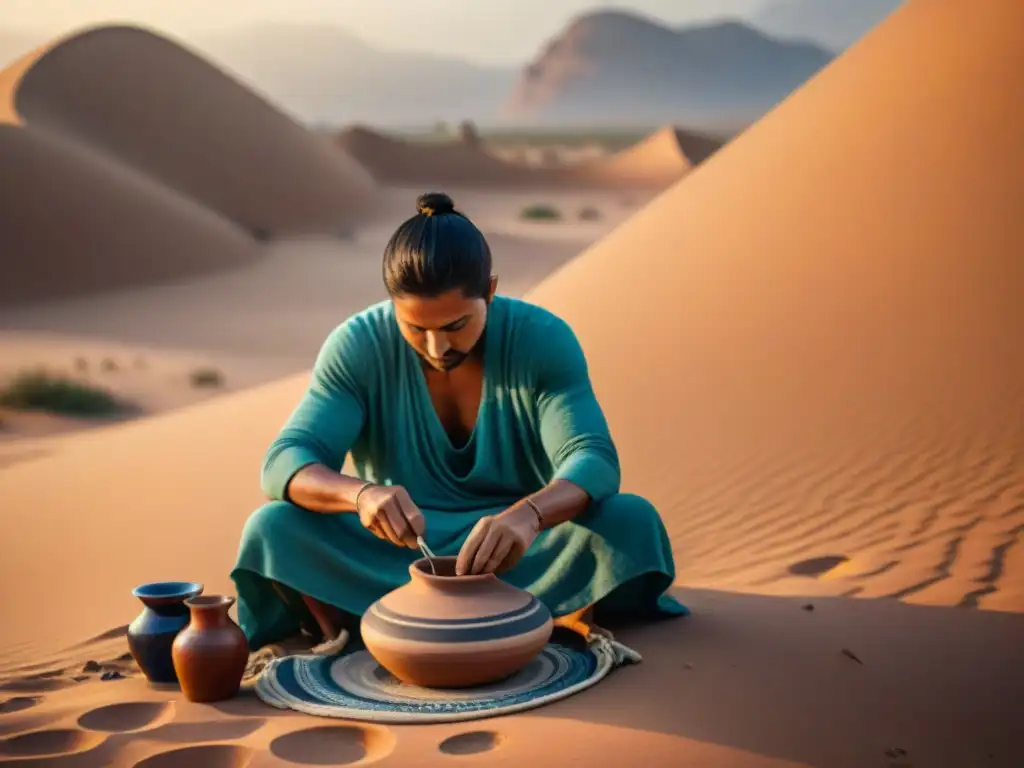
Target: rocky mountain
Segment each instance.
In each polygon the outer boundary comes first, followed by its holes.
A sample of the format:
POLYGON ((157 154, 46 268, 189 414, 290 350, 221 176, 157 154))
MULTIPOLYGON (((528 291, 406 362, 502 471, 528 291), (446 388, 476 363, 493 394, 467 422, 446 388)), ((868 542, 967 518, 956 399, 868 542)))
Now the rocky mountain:
POLYGON ((780 37, 811 40, 833 51, 842 51, 859 39, 905 1, 903 0, 776 0, 754 12, 751 20, 757 27, 780 37))
POLYGON ((617 11, 605 11, 578 16, 561 35, 550 41, 537 58, 525 68, 501 110, 502 119, 523 124, 583 123, 602 124, 682 122, 690 126, 741 123, 756 119, 831 60, 831 53, 809 42, 779 40, 740 22, 728 21, 674 29, 638 15, 617 11))

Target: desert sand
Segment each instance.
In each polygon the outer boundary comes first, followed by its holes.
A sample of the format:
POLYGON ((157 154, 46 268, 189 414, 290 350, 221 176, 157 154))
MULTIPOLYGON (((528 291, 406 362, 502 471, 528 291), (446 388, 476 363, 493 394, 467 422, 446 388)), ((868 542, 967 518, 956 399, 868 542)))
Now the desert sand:
MULTIPOLYGON (((958 0, 911 0, 892 17, 755 125, 624 222, 604 220, 601 240, 570 261, 594 230, 557 237, 511 216, 520 200, 496 194, 478 212, 499 253, 535 255, 512 287, 564 316, 578 331, 621 455, 625 489, 651 497, 665 518, 678 565, 677 593, 694 615, 663 624, 617 628, 618 637, 645 656, 583 694, 522 715, 459 725, 387 727, 319 719, 269 709, 247 691, 223 705, 190 705, 178 692, 148 685, 125 653, 124 627, 140 610, 130 587, 156 579, 198 579, 212 592, 227 591, 240 527, 261 499, 256 478, 263 452, 307 383, 304 372, 126 423, 8 442, 0 472, 3 609, 0 631, 0 755, 53 766, 276 766, 355 763, 388 766, 496 765, 917 766, 1021 766, 1018 707, 1024 690, 1024 418, 1024 367, 1019 352, 1024 306, 1024 228, 1017 209, 1024 192, 1024 108, 1016 98, 1024 65, 1024 8, 1014 0, 994 0, 965 13, 958 0)), ((274 253, 250 265, 185 282, 3 311, 0 328, 63 334, 77 317, 82 335, 159 349, 218 349, 257 358, 264 339, 273 365, 301 365, 331 322, 379 297, 379 240, 412 199, 408 190, 390 190, 382 221, 356 231, 352 242, 280 242, 278 256, 303 248, 313 265, 295 268, 295 287, 284 291, 274 253)), ((511 276, 520 262, 509 258, 497 271, 511 276)))

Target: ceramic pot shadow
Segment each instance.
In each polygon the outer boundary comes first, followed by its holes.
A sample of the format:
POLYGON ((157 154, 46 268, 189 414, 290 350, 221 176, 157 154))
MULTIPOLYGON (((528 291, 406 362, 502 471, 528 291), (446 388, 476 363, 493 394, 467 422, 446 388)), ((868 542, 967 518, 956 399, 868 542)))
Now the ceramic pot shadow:
POLYGON ((146 583, 133 589, 132 594, 143 603, 143 610, 128 627, 127 636, 130 652, 148 680, 155 683, 178 683, 172 659, 172 645, 177 635, 189 624, 190 612, 183 602, 202 593, 204 585, 194 582, 171 581, 146 583))
POLYGON ((494 575, 455 576, 455 557, 434 557, 437 576, 431 573, 429 561, 424 558, 410 565, 411 580, 370 606, 361 620, 361 634, 367 649, 380 665, 405 683, 432 688, 462 688, 496 681, 516 673, 536 657, 549 641, 553 628, 553 620, 546 606, 529 593, 504 582, 494 575))
POLYGON ((172 649, 173 661, 183 693, 188 700, 195 702, 214 702, 229 699, 238 692, 248 659, 248 644, 244 633, 228 614, 235 601, 234 597, 222 595, 189 598, 185 603, 191 613, 190 624, 175 638, 172 649))

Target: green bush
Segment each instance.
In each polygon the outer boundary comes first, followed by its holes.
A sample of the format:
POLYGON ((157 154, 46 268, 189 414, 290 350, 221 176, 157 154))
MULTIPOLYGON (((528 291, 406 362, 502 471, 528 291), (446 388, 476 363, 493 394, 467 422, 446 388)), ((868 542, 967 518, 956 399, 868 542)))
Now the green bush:
POLYGON ((557 208, 547 204, 537 204, 525 207, 521 213, 521 218, 529 220, 537 220, 552 221, 561 219, 561 214, 557 208))
POLYGON ((190 377, 190 381, 193 387, 199 388, 210 387, 220 387, 223 383, 223 376, 219 370, 212 368, 200 368, 191 372, 190 377))
POLYGON ((124 405, 109 392, 74 380, 53 375, 43 370, 19 372, 0 392, 0 405, 16 410, 42 410, 64 415, 79 416, 107 416, 124 410, 124 405))

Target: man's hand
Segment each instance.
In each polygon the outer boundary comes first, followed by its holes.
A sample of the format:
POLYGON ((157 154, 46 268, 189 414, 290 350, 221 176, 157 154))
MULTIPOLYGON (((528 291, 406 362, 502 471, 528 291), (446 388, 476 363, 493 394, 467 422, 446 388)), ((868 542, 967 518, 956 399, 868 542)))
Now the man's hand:
POLYGON ((356 507, 361 524, 373 534, 398 546, 417 548, 416 537, 425 534, 425 520, 421 512, 405 489, 399 486, 372 485, 367 487, 359 494, 356 507))
POLYGON ((536 512, 528 504, 520 503, 497 515, 482 518, 474 527, 460 550, 456 563, 456 574, 461 575, 502 572, 511 568, 521 559, 538 535, 540 526, 536 512))

